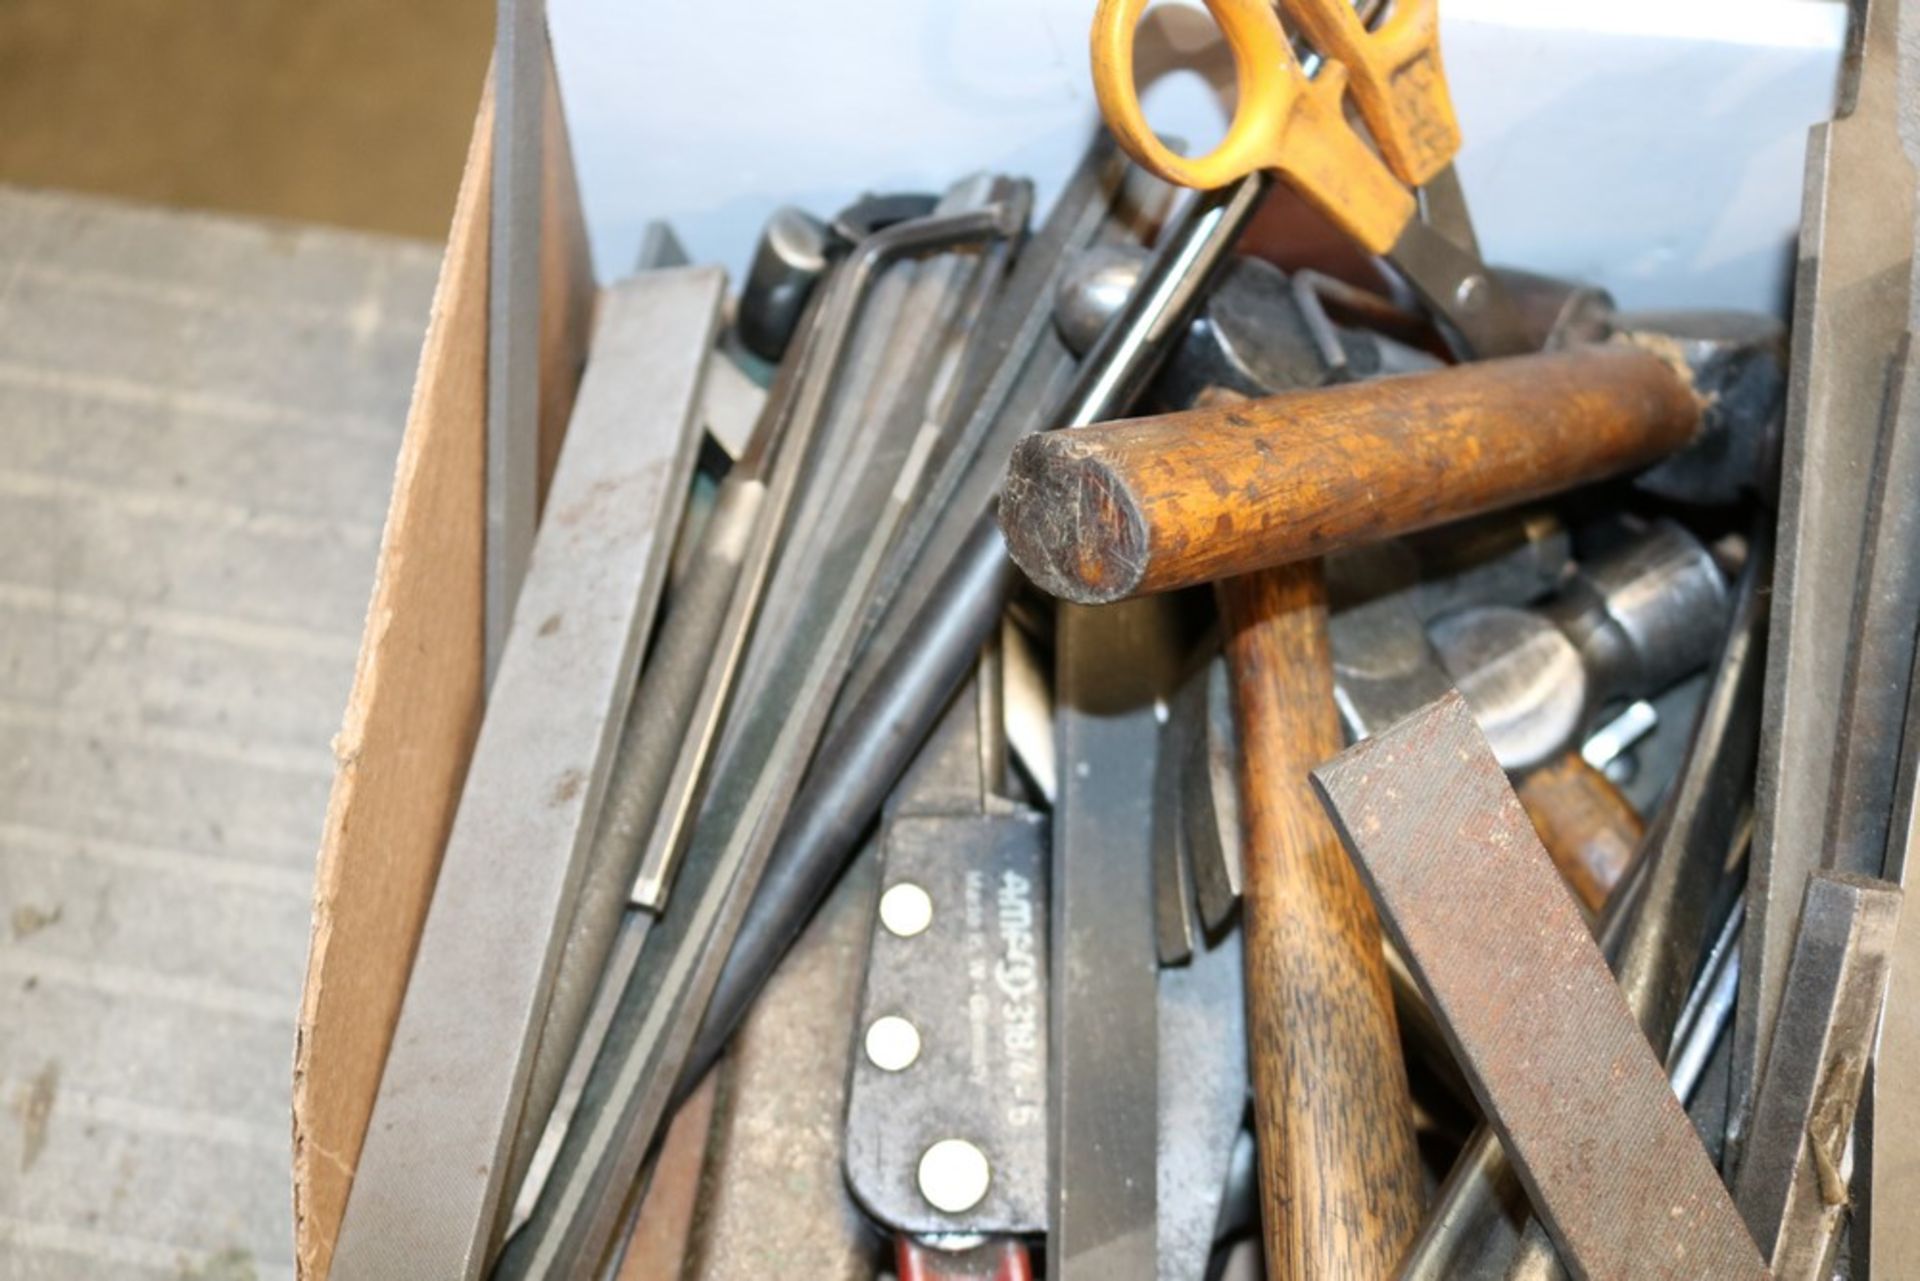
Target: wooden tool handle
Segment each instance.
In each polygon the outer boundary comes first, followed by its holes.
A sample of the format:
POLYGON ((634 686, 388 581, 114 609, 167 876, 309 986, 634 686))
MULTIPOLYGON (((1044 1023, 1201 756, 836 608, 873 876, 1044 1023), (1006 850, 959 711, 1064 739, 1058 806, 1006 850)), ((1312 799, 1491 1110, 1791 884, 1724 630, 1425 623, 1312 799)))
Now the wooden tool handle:
POLYGON ((1542 497, 1644 465, 1686 444, 1698 427, 1702 403, 1675 368, 1646 351, 1621 345, 1526 356, 1027 437, 1013 455, 998 513, 1012 557, 1040 588, 1071 602, 1099 603, 1206 582, 1336 551, 1542 497))
POLYGON ((1538 835, 1565 880, 1590 913, 1598 914, 1638 850, 1644 827, 1640 815, 1607 777, 1587 763, 1577 752, 1570 752, 1528 774, 1517 787, 1518 795, 1538 835))
POLYGON ((1272 1278, 1389 1278, 1418 1225, 1422 1201, 1408 1090, 1377 919, 1370 898, 1310 788, 1307 771, 1341 750, 1327 627, 1324 578, 1317 560, 1230 580, 1219 587, 1241 742, 1241 783, 1245 845, 1243 916, 1249 1036, 1268 1276, 1272 1278))

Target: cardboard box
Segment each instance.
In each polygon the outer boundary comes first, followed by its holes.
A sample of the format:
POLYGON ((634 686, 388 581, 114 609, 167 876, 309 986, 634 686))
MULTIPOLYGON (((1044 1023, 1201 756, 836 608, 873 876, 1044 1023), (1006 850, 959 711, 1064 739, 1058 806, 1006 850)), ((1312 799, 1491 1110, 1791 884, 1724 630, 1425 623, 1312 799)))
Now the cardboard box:
MULTIPOLYGON (((317 864, 309 962, 299 1019, 293 1082, 293 1194, 298 1275, 325 1277, 479 721, 481 708, 489 200, 493 131, 490 90, 478 112, 417 372, 352 689, 334 751, 337 764, 317 864)), ((551 472, 584 363, 595 293, 566 127, 550 67, 545 112, 540 414, 542 490, 551 472)))

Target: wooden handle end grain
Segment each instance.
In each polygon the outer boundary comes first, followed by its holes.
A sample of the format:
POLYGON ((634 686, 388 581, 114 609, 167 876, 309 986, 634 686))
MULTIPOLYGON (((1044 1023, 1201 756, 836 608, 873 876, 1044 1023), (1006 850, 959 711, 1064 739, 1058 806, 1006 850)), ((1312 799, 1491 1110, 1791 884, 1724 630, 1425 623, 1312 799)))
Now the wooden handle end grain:
POLYGON ((998 511, 1012 560, 1043 590, 1061 599, 1080 604, 1109 603, 1141 594, 1140 583, 1148 562, 1148 529, 1144 514, 1127 488, 1126 478, 1109 465, 1099 439, 1083 428, 1043 434, 1053 447, 1038 451, 1031 448, 1042 436, 1029 436, 1018 443, 1004 483, 998 511))
POLYGON ((1621 344, 1497 360, 1028 437, 1013 453, 999 510, 1009 552, 1037 586, 1062 599, 1091 605, 1201 583, 1314 557, 1532 500, 1635 469, 1686 445, 1700 426, 1701 401, 1674 366, 1647 351, 1621 344))
POLYGON ((1274 1279, 1391 1278, 1419 1223, 1422 1196, 1407 1081, 1374 905, 1310 788, 1308 771, 1341 751, 1341 731, 1334 699, 1323 574, 1317 560, 1222 582, 1219 589, 1242 744, 1241 779, 1246 864, 1243 912, 1248 1020, 1268 1276, 1274 1279))

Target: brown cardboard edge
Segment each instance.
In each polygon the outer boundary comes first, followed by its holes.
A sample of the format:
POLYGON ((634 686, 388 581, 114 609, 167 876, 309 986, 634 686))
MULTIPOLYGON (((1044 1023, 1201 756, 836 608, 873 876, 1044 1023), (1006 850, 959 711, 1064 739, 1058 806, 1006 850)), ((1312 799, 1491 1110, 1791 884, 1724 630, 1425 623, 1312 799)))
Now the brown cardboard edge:
MULTIPOLYGON (((351 693, 334 747, 336 766, 317 862, 308 967, 297 1028, 292 1095, 292 1171, 296 1269, 300 1278, 324 1279, 479 720, 481 702, 489 189, 492 135, 491 71, 480 104, 424 339, 351 693)), ((594 297, 591 267, 558 88, 550 63, 545 119, 541 343, 541 484, 550 476, 584 362, 594 297)))

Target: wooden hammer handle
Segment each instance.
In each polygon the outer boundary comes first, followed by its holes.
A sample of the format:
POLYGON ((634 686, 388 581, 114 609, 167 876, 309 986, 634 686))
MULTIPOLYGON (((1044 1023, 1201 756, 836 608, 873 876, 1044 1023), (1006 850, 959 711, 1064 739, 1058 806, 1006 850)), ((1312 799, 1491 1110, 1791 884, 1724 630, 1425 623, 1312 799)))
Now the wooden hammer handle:
POLYGON ((1248 1019, 1263 1226, 1270 1279, 1389 1278, 1418 1226, 1422 1200, 1407 1081, 1383 956, 1380 927, 1370 898, 1310 788, 1307 771, 1341 751, 1321 565, 1312 560, 1226 581, 1218 587, 1239 724, 1245 853, 1243 913, 1248 1019))
POLYGON ((1520 783, 1516 791, 1536 831, 1565 880, 1590 914, 1597 915, 1633 860, 1643 833, 1642 818, 1614 784, 1573 750, 1531 772, 1520 783))
POLYGON ((1542 497, 1645 465, 1687 443, 1699 428, 1701 401, 1676 367, 1636 346, 1610 345, 1505 359, 1027 437, 1013 455, 998 513, 1012 557, 1043 590, 1072 602, 1099 603, 1206 582, 1345 549, 1542 497))

